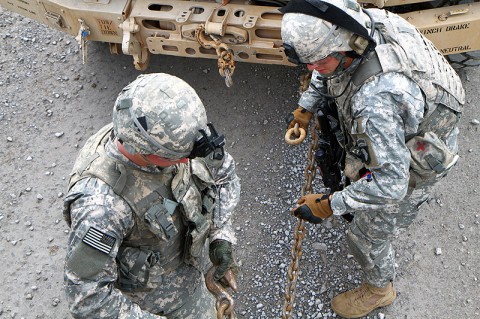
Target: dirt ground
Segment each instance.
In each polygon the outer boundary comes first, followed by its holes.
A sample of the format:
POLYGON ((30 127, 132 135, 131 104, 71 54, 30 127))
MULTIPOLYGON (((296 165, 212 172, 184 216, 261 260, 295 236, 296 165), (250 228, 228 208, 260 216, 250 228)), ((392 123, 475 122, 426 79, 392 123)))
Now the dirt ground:
MULTIPOLYGON (((63 262, 69 228, 62 219, 62 199, 76 154, 87 138, 111 120, 112 104, 120 90, 140 73, 133 68, 131 56, 111 56, 107 47, 100 44, 88 44, 88 64, 83 65, 75 39, 0 8, 0 268, 0 318, 70 318, 63 292, 63 262)), ((283 143, 285 115, 296 107, 298 78, 304 70, 279 66, 267 66, 238 63, 234 76, 234 86, 228 89, 218 74, 215 60, 187 59, 155 55, 147 72, 165 72, 181 77, 194 87, 206 105, 208 117, 227 138, 227 149, 238 161, 238 173, 242 180, 242 198, 236 212, 235 225, 239 239, 236 251, 241 268, 235 306, 238 318, 265 319, 280 318, 295 221, 288 213, 300 193, 305 165, 307 145, 292 147, 283 143)), ((398 264, 396 285, 400 296, 392 306, 375 311, 368 318, 416 319, 443 318, 469 319, 480 318, 479 253, 480 219, 478 187, 480 140, 478 131, 480 115, 480 69, 460 72, 467 94, 467 102, 461 124, 460 151, 461 159, 456 168, 432 194, 432 199, 409 229, 399 235, 395 243, 398 264)), ((344 239, 345 223, 339 218, 319 226, 308 226, 301 263, 293 318, 336 318, 328 304, 332 296, 361 283, 360 273, 354 260, 348 256, 344 239)))

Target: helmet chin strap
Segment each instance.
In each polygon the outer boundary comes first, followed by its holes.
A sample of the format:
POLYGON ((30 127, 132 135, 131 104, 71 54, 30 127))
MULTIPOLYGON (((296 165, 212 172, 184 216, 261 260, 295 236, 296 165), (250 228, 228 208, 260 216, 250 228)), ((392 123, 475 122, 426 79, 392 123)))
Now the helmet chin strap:
POLYGON ((341 74, 347 69, 345 65, 347 61, 348 57, 347 55, 341 54, 338 52, 334 52, 330 54, 330 56, 340 61, 336 69, 330 73, 326 74, 322 74, 322 79, 327 79, 332 78, 341 74))
MULTIPOLYGON (((375 22, 373 18, 369 12, 365 10, 362 11, 369 17, 371 24, 371 30, 369 36, 370 40, 372 40, 375 45, 367 47, 363 53, 357 57, 352 57, 353 59, 352 63, 346 69, 344 65, 348 55, 342 55, 338 52, 333 52, 331 55, 340 60, 339 64, 335 70, 331 73, 327 75, 318 77, 325 85, 326 81, 332 79, 339 77, 348 72, 352 74, 357 70, 360 65, 368 55, 372 51, 373 51, 376 45, 375 41, 373 39, 375 32, 375 22), (341 56, 339 59, 339 54, 341 56)), ((347 84, 340 94, 336 95, 332 95, 325 93, 320 89, 311 83, 310 86, 317 93, 327 98, 337 98, 344 94, 347 88, 348 88, 353 77, 350 78, 347 84)))
MULTIPOLYGON (((333 72, 319 76, 318 79, 324 83, 328 80, 340 77, 346 73, 350 73, 353 75, 361 64, 366 58, 363 56, 354 57, 350 56, 353 59, 351 64, 347 67, 345 67, 346 62, 349 57, 347 54, 341 54, 338 52, 334 52, 330 55, 340 61, 337 67, 333 72)), ((343 95, 349 86, 351 81, 353 77, 351 75, 349 80, 342 92, 337 95, 331 95, 323 92, 317 87, 314 84, 310 83, 310 87, 319 94, 327 98, 331 98, 335 99, 343 95)))
MULTIPOLYGON (((353 74, 360 65, 364 58, 362 57, 358 58, 354 58, 351 64, 347 67, 345 67, 345 63, 348 56, 341 54, 337 52, 331 53, 336 59, 340 60, 339 64, 335 70, 332 73, 323 75, 317 77, 317 79, 321 80, 325 86, 326 81, 332 79, 339 77, 348 72, 353 74), (335 55, 341 56, 339 57, 335 55)), ((352 80, 351 76, 349 80, 342 92, 337 95, 331 95, 324 92, 319 88, 312 83, 310 83, 310 87, 317 93, 322 96, 327 98, 334 99, 339 97, 344 94, 349 85, 352 80)))

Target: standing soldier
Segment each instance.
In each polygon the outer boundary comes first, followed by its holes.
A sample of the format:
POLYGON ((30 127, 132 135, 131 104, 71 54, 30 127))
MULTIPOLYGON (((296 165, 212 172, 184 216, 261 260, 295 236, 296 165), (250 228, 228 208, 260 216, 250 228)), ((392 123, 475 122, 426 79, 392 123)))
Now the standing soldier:
POLYGON ((207 319, 216 318, 215 301, 206 288, 203 273, 211 264, 206 254, 217 267, 213 279, 224 281, 236 266, 232 254, 232 244, 236 242, 231 222, 233 211, 239 199, 240 187, 233 158, 223 150, 224 137, 218 135, 212 124, 208 124, 204 106, 193 88, 177 77, 161 73, 140 76, 119 93, 113 111, 113 123, 104 127, 87 141, 75 162, 65 202, 64 216, 71 228, 65 264, 65 288, 71 313, 76 318, 174 318, 207 319))
POLYGON ((306 129, 312 116, 323 116, 326 107, 332 100, 336 104, 334 116, 327 116, 332 128, 337 120, 342 131, 336 131, 336 140, 343 150, 344 157, 337 168, 342 169, 346 180, 345 187, 329 194, 307 194, 298 201, 299 206, 291 211, 297 217, 315 224, 333 215, 339 216, 350 213, 354 215, 346 237, 350 251, 363 270, 364 282, 360 287, 340 294, 332 299, 332 308, 337 314, 347 318, 363 317, 377 308, 391 304, 397 296, 393 284, 395 276, 395 256, 392 246, 392 240, 399 230, 408 227, 414 220, 421 205, 427 201, 432 186, 444 176, 457 161, 457 127, 465 97, 460 79, 438 50, 413 26, 397 15, 380 9, 363 9, 355 0, 292 0, 283 8, 282 35, 286 54, 292 62, 306 65, 313 73, 310 87, 301 97, 298 108, 294 112, 290 127, 296 124, 306 129))

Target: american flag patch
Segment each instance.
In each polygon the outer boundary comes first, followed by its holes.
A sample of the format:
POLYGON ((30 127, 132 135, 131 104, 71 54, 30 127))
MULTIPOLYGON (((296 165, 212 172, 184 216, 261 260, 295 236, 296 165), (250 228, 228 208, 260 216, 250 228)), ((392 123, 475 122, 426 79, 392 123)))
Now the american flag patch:
POLYGON ((106 254, 109 254, 113 247, 116 241, 114 237, 106 234, 92 227, 90 227, 82 241, 93 248, 98 250, 106 254))

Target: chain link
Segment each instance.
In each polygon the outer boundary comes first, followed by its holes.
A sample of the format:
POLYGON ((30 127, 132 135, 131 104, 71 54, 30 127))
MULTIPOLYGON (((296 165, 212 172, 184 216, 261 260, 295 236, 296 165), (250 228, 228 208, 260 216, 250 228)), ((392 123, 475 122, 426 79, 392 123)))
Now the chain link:
POLYGON ((232 49, 228 47, 228 45, 222 42, 221 42, 220 38, 211 34, 207 35, 205 31, 205 27, 202 23, 195 31, 195 36, 199 44, 203 47, 207 49, 215 49, 218 57, 218 63, 217 63, 220 75, 225 78, 225 83, 227 87, 231 87, 233 84, 233 80, 232 78, 235 68, 234 54, 232 49))
MULTIPOLYGON (((217 267, 213 266, 206 272, 205 278, 205 282, 206 286, 210 293, 212 293, 216 300, 217 319, 235 319, 234 306, 234 301, 233 297, 229 294, 224 286, 220 283, 214 280, 214 273, 217 267)), ((231 270, 228 270, 225 277, 230 287, 233 291, 237 291, 235 276, 231 270)))
POLYGON ((303 92, 307 90, 310 84, 312 75, 312 72, 308 72, 308 73, 301 75, 299 81, 300 82, 299 89, 300 92, 303 92))
MULTIPOLYGON (((291 254, 292 260, 288 270, 287 281, 285 291, 285 296, 283 308, 282 319, 287 319, 291 317, 293 309, 296 287, 299 271, 299 265, 302 255, 302 242, 306 234, 305 223, 303 219, 298 219, 297 223, 294 230, 294 241, 292 245, 291 254)), ((312 143, 309 148, 308 155, 308 162, 304 172, 305 181, 301 191, 301 196, 302 196, 312 193, 313 189, 312 185, 316 174, 316 165, 314 157, 319 145, 319 139, 316 132, 319 128, 318 120, 315 116, 315 125, 311 130, 312 143)))

